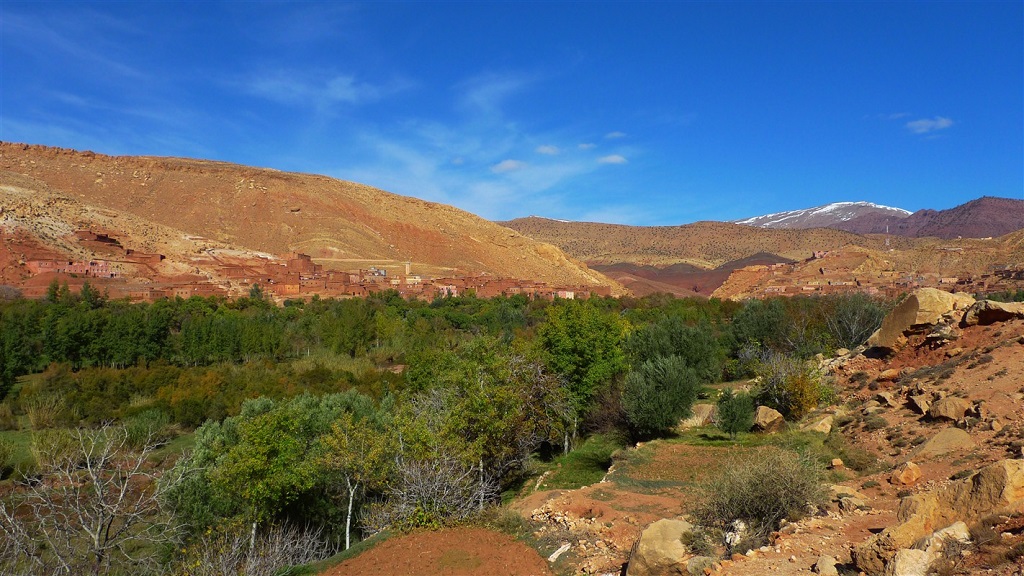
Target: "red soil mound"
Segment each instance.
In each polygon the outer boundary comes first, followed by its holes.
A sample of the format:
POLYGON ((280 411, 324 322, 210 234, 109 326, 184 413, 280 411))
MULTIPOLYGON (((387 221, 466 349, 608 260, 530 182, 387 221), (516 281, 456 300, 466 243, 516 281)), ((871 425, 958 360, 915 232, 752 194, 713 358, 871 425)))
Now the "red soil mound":
POLYGON ((495 576, 548 576, 552 574, 545 561, 533 549, 503 534, 479 528, 461 528, 432 532, 420 532, 387 540, 368 551, 325 572, 322 576, 495 576))

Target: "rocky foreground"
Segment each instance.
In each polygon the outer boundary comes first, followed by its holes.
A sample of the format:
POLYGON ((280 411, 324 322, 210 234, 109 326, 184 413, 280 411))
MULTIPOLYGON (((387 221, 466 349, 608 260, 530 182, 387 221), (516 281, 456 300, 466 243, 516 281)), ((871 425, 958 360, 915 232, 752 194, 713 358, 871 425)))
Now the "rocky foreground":
MULTIPOLYGON (((820 361, 839 386, 841 403, 813 414, 795 426, 827 434, 836 428, 851 446, 878 459, 858 474, 850 463, 833 461, 831 502, 803 520, 783 526, 766 546, 724 559, 697 554, 686 545, 692 528, 686 516, 687 489, 658 488, 689 479, 684 470, 712 469, 728 450, 657 442, 630 450, 623 465, 649 458, 661 463, 610 472, 605 482, 576 491, 533 494, 518 507, 544 526, 540 532, 559 533, 577 557, 577 569, 589 574, 617 574, 625 566, 627 576, 694 574, 855 574, 897 576, 980 573, 1010 575, 1024 572, 1024 304, 1005 304, 923 288, 912 294, 887 316, 880 330, 861 348, 820 361)), ((689 426, 704 426, 714 417, 710 406, 697 405, 689 426)), ((782 424, 762 413, 761 430, 768 435, 782 424)))

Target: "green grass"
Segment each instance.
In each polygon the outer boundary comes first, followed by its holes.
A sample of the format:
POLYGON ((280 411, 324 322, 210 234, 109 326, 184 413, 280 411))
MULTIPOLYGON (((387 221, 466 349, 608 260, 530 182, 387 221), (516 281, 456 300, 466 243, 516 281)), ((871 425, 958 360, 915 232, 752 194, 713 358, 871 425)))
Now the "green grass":
POLYGON ((32 433, 28 430, 18 430, 14 431, 0 431, 0 437, 12 443, 15 449, 11 464, 12 468, 16 470, 27 470, 34 467, 35 462, 31 452, 32 433))
POLYGON ((625 443, 624 439, 616 435, 599 434, 587 438, 581 446, 567 454, 554 459, 550 465, 546 466, 551 472, 541 485, 541 489, 575 489, 601 481, 612 462, 612 454, 623 447, 625 443))
POLYGON ((195 433, 184 433, 172 439, 166 444, 156 449, 150 457, 151 461, 161 461, 170 458, 176 458, 192 448, 195 443, 195 433))

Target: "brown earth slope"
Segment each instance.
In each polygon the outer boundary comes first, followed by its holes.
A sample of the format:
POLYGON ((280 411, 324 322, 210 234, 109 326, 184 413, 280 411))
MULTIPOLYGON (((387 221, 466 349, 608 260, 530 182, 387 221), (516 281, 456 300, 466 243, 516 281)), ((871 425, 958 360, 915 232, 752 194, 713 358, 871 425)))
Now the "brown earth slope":
POLYGON ((159 250, 171 261, 185 262, 206 244, 279 255, 294 251, 309 254, 325 265, 339 270, 373 266, 398 266, 408 261, 423 275, 486 274, 572 285, 609 286, 619 293, 622 287, 568 257, 554 246, 537 241, 453 207, 389 193, 367 186, 326 177, 201 160, 148 157, 117 157, 34 145, 0 143, 0 203, 6 231, 16 228, 52 243, 77 229, 100 225, 116 232, 126 246, 159 250))

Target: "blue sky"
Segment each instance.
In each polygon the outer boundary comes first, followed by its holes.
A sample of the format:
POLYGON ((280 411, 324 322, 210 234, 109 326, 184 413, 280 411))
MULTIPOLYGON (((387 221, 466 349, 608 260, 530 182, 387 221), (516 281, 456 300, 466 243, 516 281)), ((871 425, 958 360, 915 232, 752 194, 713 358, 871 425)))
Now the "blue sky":
POLYGON ((198 157, 333 176, 463 208, 493 220, 533 214, 564 219, 641 224, 680 224, 706 219, 726 220, 847 200, 866 200, 908 209, 947 208, 984 195, 1024 198, 1024 2, 1003 2, 566 2, 383 2, 368 4, 269 2, 4 2, 0 3, 0 139, 123 154, 198 157))

